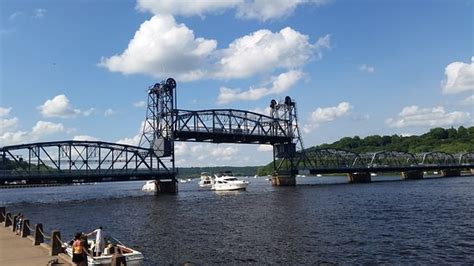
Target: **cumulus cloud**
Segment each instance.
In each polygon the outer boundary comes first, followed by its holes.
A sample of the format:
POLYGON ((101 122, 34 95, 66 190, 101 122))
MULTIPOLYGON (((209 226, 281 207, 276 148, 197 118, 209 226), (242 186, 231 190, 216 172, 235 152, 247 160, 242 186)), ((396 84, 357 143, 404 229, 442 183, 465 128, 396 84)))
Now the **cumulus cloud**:
POLYGON ((311 121, 318 124, 320 123, 332 121, 347 114, 348 114, 349 110, 353 108, 351 104, 347 102, 342 102, 337 105, 338 106, 322 108, 317 108, 311 115, 311 121))
POLYGON ((68 98, 64 94, 56 95, 53 99, 46 100, 44 104, 38 107, 41 113, 45 117, 52 117, 71 118, 79 115, 88 116, 95 110, 93 108, 83 111, 73 108, 70 103, 68 98))
POLYGON ((443 93, 447 94, 451 94, 458 93, 466 91, 474 91, 474 55, 471 59, 471 63, 458 62, 454 62, 445 67, 445 74, 446 78, 442 82, 442 89, 443 93))
POLYGON ((242 2, 242 0, 211 1, 186 1, 164 0, 156 1, 158 0, 138 0, 136 8, 141 11, 148 11, 154 14, 169 15, 167 14, 175 15, 192 16, 194 15, 203 16, 207 13, 219 12, 234 7, 242 2))
POLYGON ((273 151, 273 146, 271 145, 259 145, 257 149, 257 151, 262 152, 269 152, 273 151))
POLYGON ((104 116, 109 117, 107 116, 111 116, 117 113, 116 111, 110 108, 106 110, 105 109, 104 116))
POLYGON ((375 72, 375 67, 364 64, 360 66, 359 69, 360 71, 365 72, 371 74, 375 72))
POLYGON ((270 106, 268 106, 264 108, 257 107, 250 110, 251 111, 256 113, 263 114, 269 116, 271 111, 271 110, 270 106))
POLYGON ((5 132, 2 134, 0 134, 0 146, 7 145, 12 145, 20 143, 30 142, 39 140, 51 135, 67 131, 61 123, 55 123, 44 121, 38 121, 29 132, 25 131, 5 132))
POLYGON ((134 38, 129 43, 128 47, 122 54, 102 59, 100 65, 114 72, 120 72, 126 74, 146 74, 158 78, 165 76, 173 76, 180 80, 188 81, 202 78, 204 74, 201 68, 206 64, 206 60, 211 53, 216 49, 217 43, 215 40, 209 40, 202 38, 195 38, 193 31, 188 28, 183 24, 177 24, 174 18, 169 15, 156 15, 149 20, 143 23, 135 34, 134 38))
POLYGON ((108 58, 102 58, 99 65, 106 68, 110 71, 126 74, 143 74, 158 78, 171 76, 183 81, 190 81, 208 78, 217 79, 229 79, 246 78, 261 73, 270 73, 281 69, 288 71, 301 67, 312 58, 321 58, 323 50, 330 48, 330 34, 320 38, 314 43, 310 43, 308 36, 300 33, 289 27, 285 28, 278 32, 272 32, 268 30, 259 30, 235 40, 225 49, 216 49, 218 41, 195 36, 192 30, 183 24, 178 24, 171 15, 156 15, 149 20, 144 22, 124 51, 120 54, 114 55, 108 58))
POLYGON ((296 84, 298 80, 300 80, 303 75, 304 74, 300 71, 293 70, 285 73, 283 73, 276 77, 272 77, 271 87, 252 87, 248 90, 242 91, 238 89, 234 89, 223 87, 221 87, 217 100, 218 104, 223 104, 239 100, 252 100, 254 101, 260 99, 265 96, 273 94, 278 94, 282 93, 286 91, 296 84))
POLYGON ((139 102, 134 102, 133 105, 134 107, 141 108, 146 107, 147 105, 146 101, 137 101, 139 102))
POLYGON ((8 19, 11 20, 15 20, 17 18, 22 16, 23 14, 23 12, 19 11, 12 13, 9 17, 8 19))
POLYGON ((329 2, 328 0, 241 0, 211 1, 185 1, 159 0, 138 0, 137 5, 137 9, 144 11, 148 11, 154 14, 166 14, 188 16, 192 16, 196 15, 202 17, 207 14, 217 13, 225 11, 230 9, 234 9, 236 13, 236 17, 244 19, 254 19, 262 21, 266 21, 272 19, 276 19, 290 16, 299 5, 306 4, 320 5, 329 2))
POLYGON ((353 107, 350 103, 346 102, 342 102, 335 106, 331 107, 319 108, 312 112, 308 124, 303 125, 303 130, 305 133, 309 133, 317 127, 322 123, 329 122, 341 117, 346 116, 353 107))
POLYGON ((0 117, 4 117, 9 115, 11 111, 12 108, 10 106, 9 108, 3 107, 0 106, 0 117))
POLYGON ((78 141, 98 141, 101 139, 98 139, 98 138, 87 135, 77 135, 73 137, 73 140, 78 141))
POLYGON ((34 12, 33 17, 39 19, 40 19, 44 18, 47 11, 46 9, 40 8, 39 9, 35 9, 34 12))
POLYGON ((310 44, 308 36, 300 33, 289 27, 274 33, 268 30, 259 30, 250 34, 237 39, 232 42, 227 49, 219 51, 220 58, 216 64, 216 70, 213 75, 217 78, 246 78, 258 73, 269 72, 278 69, 292 69, 302 67, 315 53, 320 59, 322 50, 330 47, 330 34, 319 39, 315 44, 310 44))
POLYGON ((399 113, 397 118, 390 118, 386 120, 386 124, 390 127, 395 128, 400 128, 412 126, 429 127, 439 127, 448 126, 461 125, 469 121, 471 116, 470 113, 457 111, 449 112, 445 111, 444 107, 440 106, 435 107, 431 108, 421 108, 415 105, 409 106, 403 108, 401 112, 399 113))
POLYGON ((8 119, 0 119, 0 132, 5 132, 13 130, 17 127, 18 123, 18 118, 16 117, 8 119))
POLYGON ((65 131, 65 129, 63 125, 59 123, 56 123, 44 121, 38 121, 36 125, 33 127, 31 132, 33 136, 43 136, 65 131))
POLYGON ((461 104, 467 106, 474 106, 474 94, 473 94, 461 101, 461 104))

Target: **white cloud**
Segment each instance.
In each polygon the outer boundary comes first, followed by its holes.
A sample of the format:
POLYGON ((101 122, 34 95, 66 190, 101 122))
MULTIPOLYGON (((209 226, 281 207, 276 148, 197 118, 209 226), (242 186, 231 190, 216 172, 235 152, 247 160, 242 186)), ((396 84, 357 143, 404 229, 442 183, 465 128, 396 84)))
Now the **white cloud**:
POLYGON ((204 74, 201 69, 206 65, 206 61, 209 55, 216 49, 217 43, 215 40, 209 40, 202 38, 195 38, 193 31, 188 28, 183 24, 177 24, 173 17, 169 15, 156 15, 149 20, 143 23, 135 34, 134 38, 129 43, 128 47, 122 54, 102 59, 100 65, 114 72, 121 72, 125 74, 146 74, 158 78, 169 76, 175 77, 179 80, 189 81, 202 78, 204 74))
POLYGON ((64 94, 56 95, 53 99, 46 100, 44 104, 38 107, 41 113, 45 117, 53 117, 70 118, 75 117, 79 115, 88 116, 93 113, 94 109, 93 108, 87 109, 89 110, 81 111, 80 109, 76 109, 71 106, 68 98, 64 94))
POLYGON ((473 94, 461 101, 461 104, 467 106, 474 106, 474 94, 473 94))
POLYGON ((454 62, 446 66, 445 71, 446 79, 442 81, 442 89, 443 93, 447 94, 451 94, 458 93, 465 91, 474 91, 474 55, 471 59, 471 64, 467 63, 459 62, 454 62))
POLYGON ((257 151, 262 152, 269 152, 273 151, 273 146, 271 145, 259 145, 257 149, 257 151))
POLYGON ((106 110, 105 109, 104 116, 109 117, 107 116, 111 116, 117 113, 116 111, 110 108, 106 110))
POLYGON ((4 117, 9 115, 11 111, 12 108, 10 106, 9 108, 3 107, 0 106, 0 117, 4 117))
POLYGON ((445 111, 444 107, 440 106, 435 107, 431 108, 420 108, 414 104, 413 106, 408 106, 403 108, 401 112, 399 113, 397 118, 390 118, 386 120, 386 124, 390 127, 395 128, 400 128, 412 126, 429 127, 439 127, 448 126, 461 125, 465 123, 469 123, 471 115, 466 112, 455 111, 449 113, 445 111))
POLYGON ((133 105, 134 107, 141 108, 146 107, 147 105, 146 101, 141 101, 137 102, 134 102, 133 105))
POLYGON ((360 71, 369 73, 370 74, 374 73, 375 71, 375 67, 364 64, 360 66, 359 69, 360 71))
POLYGON ((327 122, 332 121, 347 114, 348 114, 349 110, 353 108, 351 104, 347 102, 342 102, 337 105, 338 106, 322 108, 317 108, 311 115, 311 121, 318 124, 323 122, 327 122))
POLYGON ((7 132, 15 129, 18 123, 18 118, 16 117, 8 119, 0 119, 0 132, 7 132))
POLYGON ((254 0, 252 1, 245 1, 240 5, 238 7, 237 13, 237 17, 248 19, 254 19, 264 21, 268 21, 266 20, 281 18, 290 16, 294 11, 298 5, 305 4, 314 4, 321 5, 329 1, 323 0, 254 0))
POLYGON ((30 135, 28 132, 22 131, 18 131, 14 132, 6 132, 2 134, 0 134, 0 146, 13 145, 27 142, 27 140, 30 140, 30 135))
POLYGON ((210 13, 222 11, 226 9, 234 7, 243 0, 210 1, 186 1, 164 0, 156 1, 158 0, 137 0, 137 8, 141 11, 148 11, 154 14, 169 15, 169 14, 174 15, 192 16, 194 15, 203 16, 207 13, 210 13))
POLYGON ((254 19, 264 21, 286 17, 291 15, 298 6, 304 4, 311 4, 320 5, 329 2, 328 0, 237 0, 215 1, 192 1, 154 0, 138 0, 137 5, 137 9, 144 11, 148 11, 154 14, 166 14, 188 16, 192 16, 196 15, 202 17, 207 14, 212 13, 219 13, 231 9, 235 9, 237 18, 248 19, 254 19))
POLYGON ((9 17, 8 19, 10 20, 14 20, 19 17, 23 15, 23 12, 19 11, 12 13, 9 17))
POLYGON ((337 106, 322 108, 318 108, 312 112, 308 123, 304 125, 302 129, 305 133, 309 133, 317 127, 322 123, 333 121, 338 118, 342 117, 348 114, 353 107, 350 103, 346 102, 340 102, 337 106))
POLYGON ((101 139, 98 139, 98 138, 86 135, 77 135, 73 137, 73 140, 78 141, 98 141, 101 139))
POLYGON ((46 121, 38 121, 34 127, 32 129, 31 134, 36 137, 38 138, 47 135, 49 135, 65 131, 65 129, 63 125, 59 123, 48 122, 46 121))
POLYGON ((303 75, 301 71, 294 70, 284 73, 283 73, 276 77, 272 77, 271 87, 255 87, 257 88, 252 87, 246 91, 242 91, 238 89, 232 89, 224 87, 221 87, 217 100, 218 104, 223 104, 239 100, 258 100, 265 96, 273 94, 278 94, 282 93, 286 91, 296 84, 298 80, 300 80, 303 75))
POLYGON ((117 143, 122 144, 130 145, 134 146, 138 146, 140 140, 141 134, 138 134, 130 138, 123 138, 117 141, 117 143))
POLYGON ((292 69, 302 67, 316 52, 318 59, 323 49, 330 47, 330 36, 328 35, 321 38, 314 44, 309 43, 309 37, 298 32, 287 26, 279 32, 274 33, 268 30, 259 30, 250 34, 237 39, 232 42, 227 49, 219 51, 220 58, 216 64, 216 72, 212 75, 216 78, 245 78, 259 73, 270 72, 276 69, 292 69))
POLYGON ((65 127, 59 123, 55 123, 44 121, 38 121, 29 132, 23 131, 9 132, 5 132, 2 134, 0 134, 0 146, 7 145, 12 145, 16 144, 36 141, 44 138, 48 136, 66 131, 65 127))
POLYGON ((106 68, 110 71, 126 74, 143 74, 158 78, 170 76, 182 81, 190 81, 208 78, 219 79, 225 79, 246 78, 259 73, 270 73, 276 70, 283 69, 287 71, 303 66, 311 58, 321 59, 323 49, 330 49, 330 34, 320 38, 313 44, 309 42, 309 37, 298 32, 289 27, 274 33, 268 30, 259 30, 235 40, 225 49, 217 50, 217 40, 195 37, 193 31, 183 24, 178 24, 171 15, 156 15, 149 20, 144 22, 126 48, 121 54, 114 55, 108 58, 102 58, 99 65, 106 68))
POLYGON ((40 9, 36 9, 35 8, 33 17, 36 18, 40 19, 44 18, 47 11, 46 9, 38 8, 40 9))
MULTIPOLYGON (((270 106, 268 106, 264 108, 257 107, 250 110, 251 111, 256 113, 263 114, 269 116, 271 111, 271 110, 270 106)), ((269 103, 270 105, 270 102, 269 103)))

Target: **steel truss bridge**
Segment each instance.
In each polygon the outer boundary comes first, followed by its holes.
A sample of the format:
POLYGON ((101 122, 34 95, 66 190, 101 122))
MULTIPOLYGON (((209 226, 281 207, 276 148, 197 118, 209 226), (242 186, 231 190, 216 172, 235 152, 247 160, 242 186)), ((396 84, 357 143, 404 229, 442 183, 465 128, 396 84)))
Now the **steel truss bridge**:
POLYGON ((179 141, 225 143, 269 144, 273 146, 273 163, 274 175, 286 174, 295 175, 299 170, 314 174, 364 172, 384 172, 418 170, 474 169, 474 153, 451 154, 439 152, 428 152, 420 154, 392 151, 361 154, 337 149, 314 149, 304 150, 303 143, 299 129, 296 102, 288 96, 280 102, 272 100, 270 104, 270 114, 266 115, 244 110, 228 109, 214 109, 197 111, 177 109, 176 84, 174 79, 170 78, 165 81, 155 84, 148 89, 148 105, 142 133, 138 146, 98 141, 55 141, 6 146, 0 148, 0 184, 22 181, 28 183, 55 183, 98 182, 153 179, 175 183, 177 173, 175 165, 174 142, 179 141))

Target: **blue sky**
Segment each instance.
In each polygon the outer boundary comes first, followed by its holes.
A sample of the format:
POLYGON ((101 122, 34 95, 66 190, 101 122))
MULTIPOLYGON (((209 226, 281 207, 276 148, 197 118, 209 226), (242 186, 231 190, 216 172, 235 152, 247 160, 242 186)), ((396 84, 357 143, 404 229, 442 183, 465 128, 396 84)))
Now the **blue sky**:
MULTIPOLYGON (((18 143, 66 139, 94 139, 135 144, 145 113, 146 87, 168 77, 174 77, 178 83, 178 107, 184 109, 230 108, 264 111, 271 99, 281 99, 288 94, 297 101, 300 124, 306 147, 333 141, 345 136, 365 136, 375 134, 420 134, 433 127, 473 126, 474 100, 473 2, 466 0, 373 1, 313 0, 272 1, 254 0, 205 1, 63 1, 57 0, 17 1, 1 0, 0 5, 0 146, 18 143)), ((177 143, 178 166, 217 165, 259 165, 271 160, 271 152, 265 146, 177 143)))

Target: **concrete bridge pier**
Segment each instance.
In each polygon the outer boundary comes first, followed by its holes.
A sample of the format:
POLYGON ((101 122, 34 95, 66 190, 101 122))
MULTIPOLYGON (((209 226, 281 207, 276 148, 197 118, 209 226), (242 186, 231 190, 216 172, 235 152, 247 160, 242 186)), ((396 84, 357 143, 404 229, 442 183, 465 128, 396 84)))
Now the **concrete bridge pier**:
POLYGON ((474 168, 471 168, 470 170, 470 174, 473 175, 474 175, 474 168))
POLYGON ((280 172, 278 173, 273 175, 271 179, 273 187, 274 186, 295 186, 296 184, 296 175, 290 172, 280 172))
POLYGON ((156 194, 176 194, 178 191, 178 187, 177 180, 175 179, 168 179, 166 180, 156 180, 157 192, 156 194))
POLYGON ((357 172, 353 173, 348 173, 347 175, 349 183, 367 183, 371 182, 371 176, 369 172, 357 172))
POLYGON ((445 169, 440 171, 442 177, 457 177, 461 176, 461 170, 457 169, 445 169))
POLYGON ((413 171, 405 171, 401 172, 402 178, 402 180, 416 180, 423 179, 424 176, 423 171, 415 170, 411 170, 413 171))

